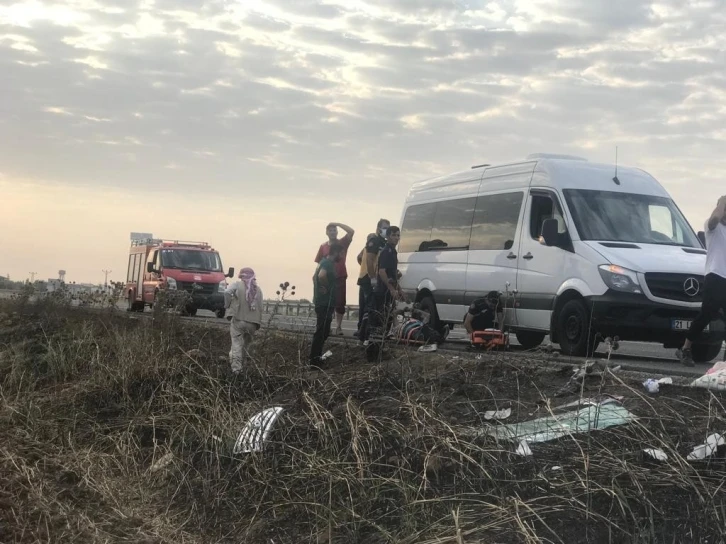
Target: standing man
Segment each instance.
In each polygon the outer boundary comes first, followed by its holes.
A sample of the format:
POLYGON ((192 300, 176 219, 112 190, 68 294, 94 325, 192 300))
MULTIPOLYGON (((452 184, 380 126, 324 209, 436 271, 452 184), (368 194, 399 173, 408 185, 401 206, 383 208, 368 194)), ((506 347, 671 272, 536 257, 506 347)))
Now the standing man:
POLYGON ((346 292, 347 270, 346 265, 347 251, 353 239, 354 231, 351 227, 340 223, 329 223, 326 228, 326 233, 328 237, 328 241, 322 244, 319 249, 315 259, 315 263, 320 263, 323 258, 329 255, 331 245, 337 243, 343 248, 343 252, 340 261, 336 262, 336 273, 337 287, 335 307, 336 319, 336 335, 343 335, 342 323, 346 308, 346 292), (342 239, 338 239, 338 227, 347 232, 342 239))
POLYGON ((396 300, 404 301, 405 298, 398 281, 398 263, 396 247, 400 239, 400 228, 393 226, 386 230, 388 234, 386 244, 379 255, 378 262, 377 283, 375 289, 375 303, 376 325, 383 327, 383 334, 387 327, 389 319, 392 314, 392 306, 396 300))
POLYGON ((705 231, 707 255, 706 262, 705 281, 701 311, 691 325, 682 348, 677 351, 677 355, 683 365, 693 367, 694 363, 692 353, 692 345, 710 322, 718 317, 721 309, 726 310, 726 196, 722 196, 719 200, 715 209, 707 222, 705 231))
POLYGON ((230 322, 231 348, 229 355, 232 372, 236 374, 240 372, 247 357, 254 335, 261 325, 263 298, 262 292, 257 285, 256 276, 254 270, 250 268, 242 268, 239 274, 239 281, 228 287, 224 293, 225 307, 227 318, 230 322))
POLYGON ((373 236, 369 235, 361 262, 358 284, 365 298, 363 307, 358 309, 362 314, 361 324, 359 330, 359 338, 360 342, 364 343, 368 340, 369 316, 371 310, 375 309, 376 305, 374 289, 377 283, 377 275, 379 255, 386 244, 386 240, 390 226, 390 221, 386 219, 380 219, 377 225, 376 233, 373 236))
POLYGON ((313 276, 314 292, 314 303, 317 320, 316 327, 312 342, 309 360, 311 365, 320 365, 324 342, 329 336, 336 300, 336 286, 337 282, 335 268, 336 263, 340 260, 345 250, 341 245, 334 243, 329 246, 328 256, 322 258, 313 276))
MULTIPOLYGON (((366 246, 364 247, 357 256, 357 261, 360 268, 359 278, 357 282, 359 289, 358 308, 359 306, 358 317, 357 330, 354 336, 358 337, 360 334, 361 327, 365 311, 366 303, 372 291, 370 279, 367 272, 366 246)), ((366 245, 378 236, 376 233, 371 233, 367 235, 366 245)))

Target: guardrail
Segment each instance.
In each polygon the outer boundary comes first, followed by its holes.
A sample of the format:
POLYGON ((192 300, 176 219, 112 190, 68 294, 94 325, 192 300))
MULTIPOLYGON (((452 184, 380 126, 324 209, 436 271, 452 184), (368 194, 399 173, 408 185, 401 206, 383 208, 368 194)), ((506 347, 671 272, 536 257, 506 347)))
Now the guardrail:
MULTIPOLYGON (((293 316, 310 317, 315 315, 315 307, 312 303, 292 301, 264 301, 263 313, 268 314, 272 314, 288 316, 293 316)), ((359 306, 345 306, 345 319, 357 319, 359 314, 359 306)))

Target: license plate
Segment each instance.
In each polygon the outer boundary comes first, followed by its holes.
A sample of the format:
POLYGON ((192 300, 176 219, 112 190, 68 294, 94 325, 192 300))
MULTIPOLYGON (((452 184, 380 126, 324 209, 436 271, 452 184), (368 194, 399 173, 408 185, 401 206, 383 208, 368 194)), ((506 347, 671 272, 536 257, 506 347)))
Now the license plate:
MULTIPOLYGON (((672 322, 672 329, 678 331, 688 331, 692 324, 692 320, 685 320, 673 319, 672 322)), ((704 328, 704 332, 709 332, 709 327, 708 325, 704 328)))

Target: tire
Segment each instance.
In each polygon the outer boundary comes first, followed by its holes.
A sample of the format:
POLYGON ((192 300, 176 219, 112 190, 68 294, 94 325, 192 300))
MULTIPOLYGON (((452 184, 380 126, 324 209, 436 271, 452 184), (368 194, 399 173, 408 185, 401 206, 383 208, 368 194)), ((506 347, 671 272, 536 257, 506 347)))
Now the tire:
POLYGON ((225 317, 226 312, 224 309, 220 309, 215 311, 215 314, 217 318, 222 319, 225 317))
POLYGON ((186 316, 195 317, 197 313, 197 308, 192 307, 188 307, 183 310, 182 315, 186 316))
POLYGON ((429 326, 443 337, 444 335, 444 325, 439 320, 435 302, 432 296, 424 296, 419 303, 420 309, 430 314, 429 326))
POLYGON ((520 330, 515 333, 517 341, 524 349, 529 350, 538 347, 544 340, 546 333, 533 331, 520 330))
POLYGON ((720 354, 722 349, 722 342, 717 344, 692 344, 692 351, 693 361, 697 363, 706 363, 710 362, 720 354))
POLYGON ((557 335, 560 347, 563 355, 568 355, 582 357, 590 356, 597 348, 599 342, 596 338, 596 331, 590 330, 590 316, 588 311, 583 302, 579 300, 571 300, 564 305, 557 316, 557 335))

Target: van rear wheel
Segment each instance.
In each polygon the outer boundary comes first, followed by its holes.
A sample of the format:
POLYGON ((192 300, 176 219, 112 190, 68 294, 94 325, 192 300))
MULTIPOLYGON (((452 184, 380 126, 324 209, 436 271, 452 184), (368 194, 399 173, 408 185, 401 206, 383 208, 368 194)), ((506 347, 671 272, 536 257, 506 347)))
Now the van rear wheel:
POLYGON ((430 317, 428 325, 442 336, 444 335, 444 326, 439 320, 435 302, 432 296, 424 296, 419 303, 420 310, 428 313, 430 317))
POLYGON ((571 300, 564 305, 557 316, 557 335, 561 350, 564 355, 569 355, 583 357, 590 356, 597 348, 599 342, 596 338, 596 332, 590 329, 590 316, 584 304, 579 300, 571 300))
POLYGON ((545 333, 533 331, 519 330, 521 331, 516 331, 515 335, 518 342, 523 348, 528 350, 533 349, 537 347, 543 342, 546 335, 545 333))

